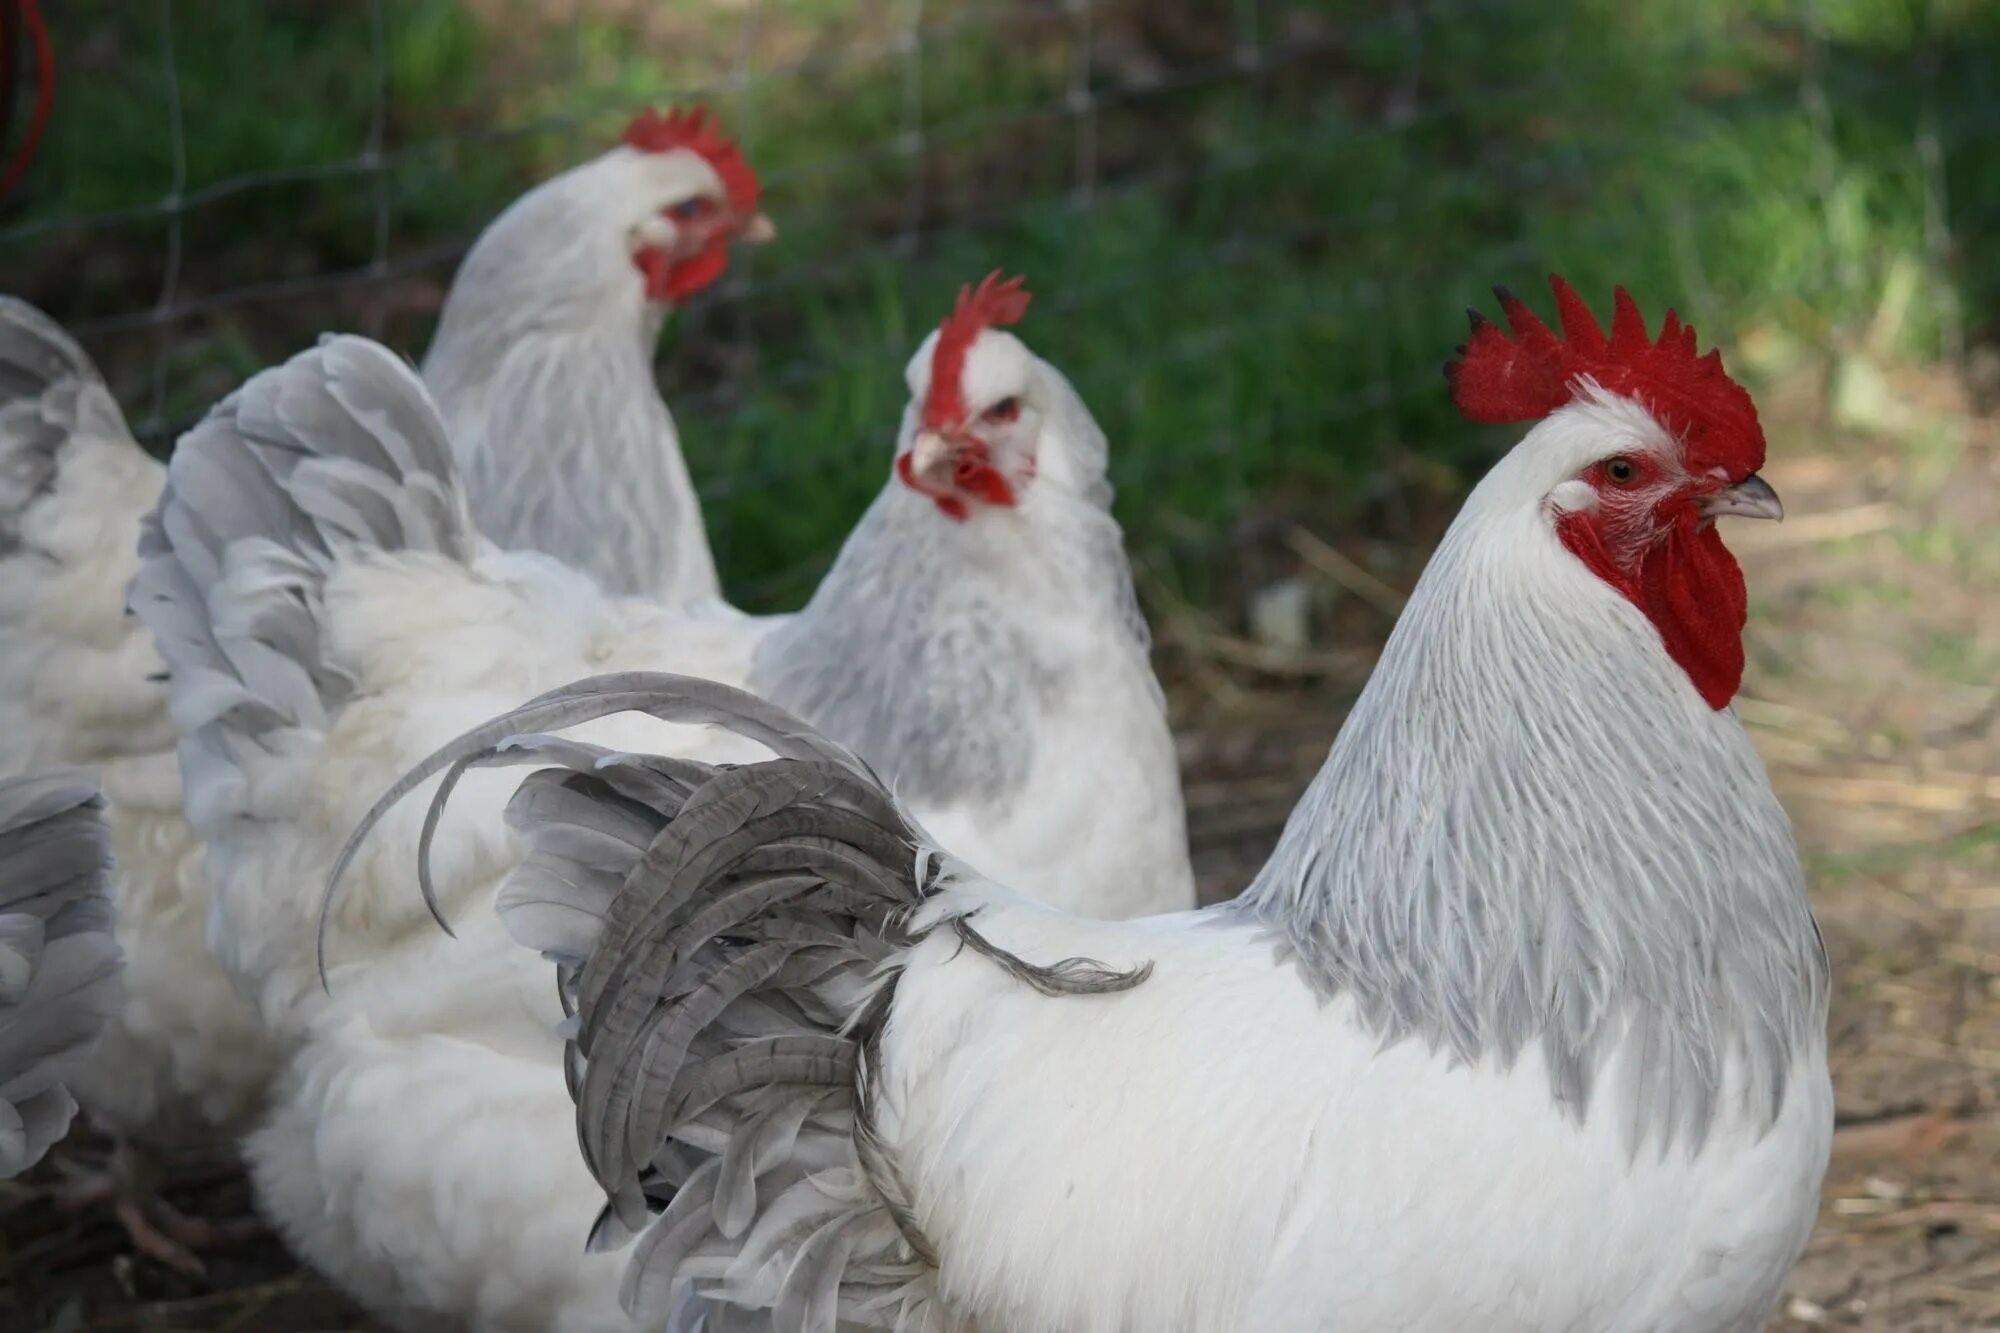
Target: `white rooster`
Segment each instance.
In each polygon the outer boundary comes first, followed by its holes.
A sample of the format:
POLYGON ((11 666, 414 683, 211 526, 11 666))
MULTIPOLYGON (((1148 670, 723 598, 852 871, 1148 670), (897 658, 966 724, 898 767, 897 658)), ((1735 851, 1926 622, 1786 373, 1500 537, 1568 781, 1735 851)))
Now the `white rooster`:
MULTIPOLYGON (((870 755, 958 848, 1079 909, 1117 915, 1193 904, 1176 760, 1105 481, 1106 442, 1068 382, 999 326, 1020 318, 1027 294, 996 276, 962 298, 909 365, 911 395, 888 480, 806 609, 792 616, 753 619, 721 608, 695 615, 610 596, 556 560, 482 547, 467 523, 444 425, 405 366, 365 339, 336 339, 249 383, 181 441, 133 597, 171 665, 191 820, 208 841, 224 960, 295 1055, 267 1123, 246 1144, 260 1203, 296 1248, 381 1316, 410 1328, 622 1329, 616 1257, 578 1254, 600 1196, 571 1151, 554 993, 543 967, 508 941, 491 908, 496 885, 521 854, 502 817, 509 786, 493 774, 437 832, 436 897, 469 937, 445 940, 424 915, 409 874, 421 825, 408 818, 364 848, 326 919, 327 998, 311 947, 326 878, 369 798, 469 723, 594 668, 672 666, 752 685, 808 713, 870 755)), ((758 746, 626 720, 615 735, 738 761, 765 757, 758 746)))
MULTIPOLYGON (((87 1109, 123 1141, 113 1166, 69 1191, 72 1204, 113 1195, 140 1248, 181 1269, 200 1268, 191 1251, 224 1235, 142 1197, 147 1164, 137 1145, 173 1146, 252 1113, 276 1058, 259 1025, 203 946, 209 903, 194 839, 182 821, 166 683, 148 631, 124 611, 141 518, 157 501, 167 472, 139 448, 95 366, 56 323, 23 302, 0 296, 0 775, 64 762, 97 765, 109 801, 118 861, 119 932, 128 960, 128 1008, 75 1083, 87 1109)), ((646 111, 632 123, 621 146, 530 191, 482 233, 453 285, 426 369, 458 445, 483 533, 502 544, 552 550, 579 560, 600 580, 678 601, 715 594, 716 574, 672 424, 652 378, 651 351, 669 306, 718 277, 732 241, 767 239, 772 227, 756 209, 758 182, 740 153, 701 111, 659 116, 646 111)))
POLYGON ((97 783, 78 770, 54 770, 0 780, 0 1179, 11 1178, 35 1163, 66 1131, 77 1108, 68 1083, 122 1003, 121 958, 114 936, 109 886, 109 851, 97 783))
POLYGON ((1657 342, 1622 289, 1610 337, 1559 279, 1562 337, 1503 294, 1514 338, 1481 321, 1451 374, 1457 403, 1475 419, 1539 423, 1478 485, 1441 544, 1348 722, 1262 873, 1235 903, 1129 923, 1094 922, 1033 903, 944 852, 852 754, 764 703, 703 681, 629 675, 579 683, 489 724, 433 761, 545 762, 512 804, 531 853, 500 896, 513 931, 562 963, 582 1151, 611 1199, 600 1240, 641 1232, 628 1275, 632 1312, 653 1327, 996 1329, 1033 1333, 1383 1330, 1690 1333, 1761 1329, 1812 1226, 1833 1123, 1824 1029, 1829 981, 1790 828, 1730 703, 1742 670, 1745 585, 1714 520, 1780 516, 1751 399, 1670 315, 1657 342), (602 750, 535 732, 623 710, 728 727, 785 757, 735 768, 602 750))

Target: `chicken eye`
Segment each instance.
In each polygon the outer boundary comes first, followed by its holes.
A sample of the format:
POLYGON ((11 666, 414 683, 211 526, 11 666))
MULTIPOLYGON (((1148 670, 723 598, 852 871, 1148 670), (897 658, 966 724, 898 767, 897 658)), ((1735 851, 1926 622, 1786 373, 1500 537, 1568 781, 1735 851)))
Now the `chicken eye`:
POLYGON ((1001 400, 990 407, 982 414, 984 420, 993 424, 1005 424, 1015 420, 1019 417, 1020 403, 1018 397, 1011 396, 1001 400))
POLYGON ((705 198, 697 196, 669 206, 666 211, 669 216, 678 221, 691 221, 705 213, 710 206, 710 201, 705 198))
POLYGON ((1639 469, 1631 459, 1623 457, 1614 457, 1605 463, 1605 475, 1612 484, 1619 486, 1629 486, 1637 479, 1639 469))

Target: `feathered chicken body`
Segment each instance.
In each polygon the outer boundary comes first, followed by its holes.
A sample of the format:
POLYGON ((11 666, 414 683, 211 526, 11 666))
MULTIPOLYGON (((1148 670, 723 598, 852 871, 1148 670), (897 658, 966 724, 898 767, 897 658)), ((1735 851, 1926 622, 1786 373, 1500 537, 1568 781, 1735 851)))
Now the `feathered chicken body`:
MULTIPOLYGON (((466 935, 446 940, 429 923, 409 870, 424 828, 414 807, 396 806, 355 852, 325 918, 326 995, 312 947, 324 886, 367 799, 475 720, 590 671, 671 666, 773 692, 862 746, 940 829, 1078 909, 1117 913, 1192 905, 1178 777, 1104 477, 1105 441, 1067 381, 1000 328, 1026 303, 1017 286, 988 282, 918 352, 894 472, 808 607, 793 617, 749 618, 720 605, 688 613, 612 596, 546 556, 498 553, 472 535, 445 428, 417 379, 374 343, 342 337, 254 379, 180 442, 133 597, 170 662, 192 823, 208 843, 223 960, 294 1055, 266 1124, 247 1144, 261 1204, 302 1251, 385 1318, 413 1328, 623 1329, 616 1255, 578 1256, 598 1195, 571 1153, 555 999, 544 968, 507 939, 491 909, 498 884, 522 853, 503 817, 508 789, 500 774, 470 774, 433 838, 432 897, 466 935), (934 383, 959 402, 933 410, 934 383)), ((607 721, 598 739, 744 763, 768 752, 728 733, 624 718, 607 721)))
POLYGON ((1080 1330, 1750 1330, 1762 1327, 1812 1224, 1832 1130, 1824 1035, 1828 978, 1788 824, 1728 700, 1741 669, 1742 580, 1713 523, 1726 514, 1777 517, 1750 400, 1673 320, 1655 343, 1623 292, 1609 339, 1561 282, 1562 338, 1506 297, 1515 337, 1480 326, 1453 374, 1457 401, 1475 416, 1539 421, 1475 490, 1428 568, 1361 699, 1262 874, 1233 904, 1137 921, 1096 923, 1031 903, 945 853, 856 757, 763 702, 683 678, 586 682, 486 725, 446 759, 549 764, 520 787, 512 812, 532 851, 498 901, 514 933, 561 964, 582 1152, 610 1199, 598 1241, 637 1237, 625 1292, 635 1316, 656 1327, 1080 1330), (545 733, 621 708, 728 726, 781 757, 737 768, 601 750, 545 733))
MULTIPOLYGON (((199 845, 183 819, 164 669, 146 626, 124 612, 141 519, 159 501, 166 470, 140 449, 90 358, 51 320, 23 302, 0 296, 0 773, 20 773, 52 763, 91 763, 101 775, 118 862, 118 933, 127 958, 127 1008, 72 1084, 89 1111, 123 1138, 162 1148, 240 1125, 256 1108, 279 1053, 208 947, 235 951, 228 919, 212 916, 199 845)), ((715 576, 685 466, 649 369, 649 351, 668 307, 719 276, 731 243, 767 236, 750 168, 705 117, 644 115, 613 151, 532 191, 483 233, 453 289, 427 366, 469 473, 495 483, 476 488, 472 512, 494 540, 569 553, 588 547, 597 577, 673 597, 712 594, 715 576)), ((171 1238, 140 1241, 170 1263, 195 1264, 171 1238)))
POLYGON ((66 1131, 78 1105, 69 1084, 121 1002, 121 958, 112 928, 112 906, 108 891, 109 851, 96 782, 79 770, 53 770, 0 781, 0 1179, 11 1178, 35 1163, 66 1131))

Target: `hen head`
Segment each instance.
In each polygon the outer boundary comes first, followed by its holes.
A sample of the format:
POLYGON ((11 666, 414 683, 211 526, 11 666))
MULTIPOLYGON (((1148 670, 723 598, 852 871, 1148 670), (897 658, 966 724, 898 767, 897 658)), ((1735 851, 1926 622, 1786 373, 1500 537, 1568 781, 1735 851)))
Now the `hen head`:
POLYGON ((631 200, 636 213, 626 223, 626 239, 632 263, 642 275, 648 301, 678 303, 721 278, 733 243, 762 243, 776 236, 772 222, 758 209, 761 184, 735 143, 727 138, 704 108, 660 114, 646 108, 626 128, 622 141, 628 151, 613 155, 623 198, 631 200))
POLYGON ((1471 311, 1472 336, 1446 370, 1455 403, 1470 419, 1487 422, 1539 421, 1569 411, 1590 417, 1576 428, 1545 436, 1540 502, 1564 548, 1647 616, 1670 654, 1712 708, 1726 707, 1741 684, 1747 597, 1741 570, 1714 525, 1726 515, 1776 519, 1783 516, 1778 496, 1757 474, 1765 459, 1765 439, 1750 394, 1724 371, 1719 352, 1697 355, 1694 331, 1669 310, 1657 341, 1648 335, 1643 316, 1624 288, 1617 289, 1609 336, 1565 280, 1552 276, 1561 333, 1552 332, 1522 301, 1502 289, 1496 292, 1513 336, 1471 311))
POLYGON ((905 374, 912 397, 912 419, 896 461, 896 475, 903 484, 932 499, 939 511, 953 521, 965 521, 981 508, 1012 508, 1038 469, 1037 447, 1043 419, 1051 406, 1034 357, 1005 327, 1019 322, 1032 298, 1020 276, 1005 280, 997 269, 976 286, 962 286, 953 311, 915 354, 905 374))

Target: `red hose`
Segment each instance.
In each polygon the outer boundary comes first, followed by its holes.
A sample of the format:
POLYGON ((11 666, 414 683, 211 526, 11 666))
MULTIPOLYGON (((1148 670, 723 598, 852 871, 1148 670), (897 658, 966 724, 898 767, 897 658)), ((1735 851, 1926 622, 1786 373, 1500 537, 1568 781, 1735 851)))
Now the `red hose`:
POLYGON ((0 201, 4 201, 12 192, 31 164, 52 114, 55 88, 55 65, 53 49, 37 0, 14 0, 35 51, 37 74, 37 92, 35 109, 22 139, 0 182, 0 201))

